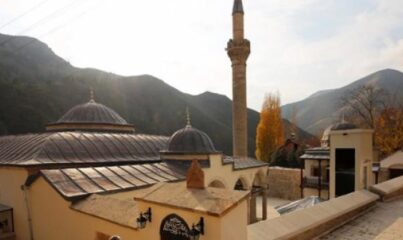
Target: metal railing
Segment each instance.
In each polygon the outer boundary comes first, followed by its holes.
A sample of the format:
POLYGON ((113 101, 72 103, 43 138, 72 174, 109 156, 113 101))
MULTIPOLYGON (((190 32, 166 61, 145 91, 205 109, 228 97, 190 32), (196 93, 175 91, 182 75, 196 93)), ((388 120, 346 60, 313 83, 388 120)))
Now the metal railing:
POLYGON ((313 188, 317 188, 321 187, 321 189, 328 189, 329 187, 329 182, 323 179, 322 179, 319 187, 319 178, 317 177, 304 177, 303 180, 303 185, 304 187, 313 188))

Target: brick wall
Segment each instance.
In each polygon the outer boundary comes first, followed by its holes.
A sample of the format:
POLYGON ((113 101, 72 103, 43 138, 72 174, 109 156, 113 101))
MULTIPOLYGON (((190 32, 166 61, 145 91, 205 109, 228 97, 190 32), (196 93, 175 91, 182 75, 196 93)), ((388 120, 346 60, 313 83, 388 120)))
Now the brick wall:
POLYGON ((300 179, 300 169, 294 169, 275 167, 269 167, 268 184, 268 196, 273 197, 291 200, 296 200, 301 198, 300 179))

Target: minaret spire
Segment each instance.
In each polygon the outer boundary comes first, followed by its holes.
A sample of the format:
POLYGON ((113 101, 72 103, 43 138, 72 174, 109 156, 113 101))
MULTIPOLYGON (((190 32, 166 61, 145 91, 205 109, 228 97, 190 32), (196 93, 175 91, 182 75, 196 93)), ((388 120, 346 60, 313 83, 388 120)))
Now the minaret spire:
POLYGON ((242 13, 243 15, 244 11, 243 8, 242 0, 235 0, 234 3, 233 9, 233 13, 232 14, 238 13, 242 13))
POLYGON ((191 119, 189 109, 190 108, 186 107, 186 117, 187 123, 186 127, 191 127, 191 119))
POLYGON ((90 102, 95 102, 94 97, 94 92, 92 86, 90 89, 90 102))
POLYGON ((244 38, 244 12, 242 0, 234 0, 233 13, 232 12, 233 22, 233 38, 229 40, 226 51, 232 62, 233 94, 233 107, 232 112, 233 134, 233 155, 237 157, 247 157, 248 154, 247 149, 247 106, 246 83, 246 62, 250 53, 250 42, 244 38))

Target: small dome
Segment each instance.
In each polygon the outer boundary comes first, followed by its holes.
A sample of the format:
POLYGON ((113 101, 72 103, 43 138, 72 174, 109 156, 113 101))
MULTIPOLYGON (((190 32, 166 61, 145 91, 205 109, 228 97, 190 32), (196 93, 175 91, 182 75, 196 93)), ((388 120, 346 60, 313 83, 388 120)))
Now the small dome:
POLYGON ((57 123, 100 123, 115 124, 126 125, 127 123, 120 115, 110 108, 102 104, 97 103, 93 100, 89 101, 89 102, 76 106, 71 109, 58 120, 57 123))
POLYGON ((134 132, 133 126, 127 123, 120 115, 110 108, 102 104, 98 103, 91 99, 89 102, 82 104, 76 106, 72 108, 60 118, 57 122, 53 123, 47 125, 46 129, 49 131, 72 131, 81 130, 107 132, 134 132))
POLYGON ((217 152, 209 136, 205 133, 195 128, 194 129, 189 123, 186 127, 175 132, 170 138, 168 142, 168 149, 164 152, 179 153, 213 153, 217 152))
POLYGON ((330 131, 332 130, 333 126, 334 125, 331 125, 325 129, 322 135, 321 142, 321 147, 329 147, 330 139, 330 131))
POLYGON ((330 132, 333 131, 343 130, 356 129, 357 127, 357 126, 351 123, 346 122, 343 117, 343 120, 337 124, 331 125, 325 129, 322 135, 321 142, 321 147, 329 147, 330 145, 330 132))
POLYGON ((330 129, 334 131, 341 130, 345 130, 356 129, 357 127, 356 125, 351 123, 346 122, 343 122, 339 123, 335 125, 330 129))

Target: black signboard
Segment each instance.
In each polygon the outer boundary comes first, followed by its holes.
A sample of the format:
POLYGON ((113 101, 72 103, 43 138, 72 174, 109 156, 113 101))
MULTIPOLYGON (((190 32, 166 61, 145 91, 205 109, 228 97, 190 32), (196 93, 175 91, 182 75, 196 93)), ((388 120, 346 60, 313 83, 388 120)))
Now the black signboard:
POLYGON ((190 235, 190 231, 189 227, 183 218, 175 214, 170 214, 163 219, 160 228, 160 232, 161 240, 189 240, 190 235))

